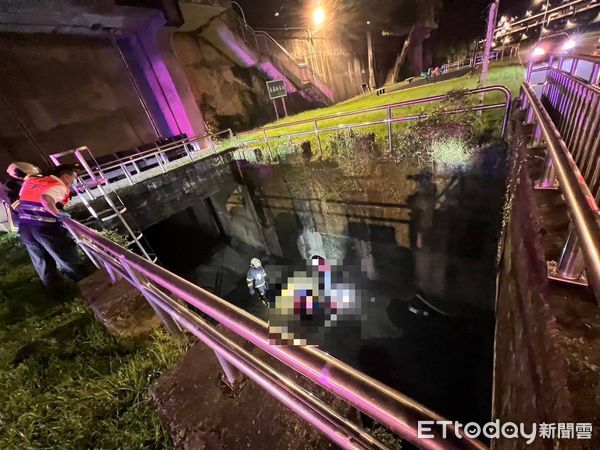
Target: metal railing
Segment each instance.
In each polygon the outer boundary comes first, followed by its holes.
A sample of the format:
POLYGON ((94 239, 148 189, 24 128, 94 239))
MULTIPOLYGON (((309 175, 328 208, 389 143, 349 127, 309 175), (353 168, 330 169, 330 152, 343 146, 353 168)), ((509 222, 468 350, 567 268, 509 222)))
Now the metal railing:
POLYGON ((323 433, 342 449, 385 449, 386 447, 356 424, 347 419, 327 405, 316 395, 308 391, 268 362, 273 357, 314 384, 343 400, 420 448, 433 449, 486 449, 482 443, 466 437, 458 438, 452 425, 448 425, 447 436, 442 439, 442 426, 432 425, 433 439, 418 439, 418 422, 422 420, 433 421, 443 420, 440 416, 409 398, 314 347, 273 345, 270 340, 267 323, 243 310, 125 249, 74 220, 68 219, 63 222, 80 246, 96 266, 105 269, 114 281, 119 277, 125 279, 144 295, 167 329, 180 336, 185 328, 215 351, 228 383, 233 386, 240 380, 240 372, 244 374, 323 433), (211 324, 188 306, 195 308, 262 351, 250 352, 227 337, 220 328, 211 324))
POLYGON ((85 192, 91 201, 103 194, 97 190, 98 186, 114 183, 122 180, 129 185, 134 185, 140 178, 152 176, 159 173, 164 173, 168 170, 185 162, 194 162, 212 156, 227 148, 218 149, 220 139, 227 142, 235 137, 231 129, 227 129, 216 133, 181 139, 137 153, 102 163, 98 163, 91 153, 88 158, 79 153, 77 149, 64 151, 50 155, 51 160, 57 165, 64 156, 74 154, 77 160, 83 167, 85 171, 79 174, 76 190, 81 193, 85 192))
POLYGON ((296 84, 302 85, 311 84, 325 96, 328 101, 333 102, 334 98, 333 92, 331 88, 311 67, 306 64, 297 62, 295 58, 267 32, 254 30, 237 15, 232 10, 228 10, 225 15, 227 22, 231 27, 244 42, 260 53, 267 56, 277 63, 278 67, 294 80, 296 84))
POLYGON ((543 89, 540 101, 528 83, 523 84, 521 97, 528 123, 535 124, 534 143, 539 144, 544 143, 546 148, 543 177, 535 184, 538 189, 560 189, 568 208, 571 224, 568 236, 558 263, 549 260, 547 269, 549 278, 579 284, 590 284, 600 304, 600 231, 598 201, 600 194, 600 165, 599 100, 600 90, 581 81, 574 76, 552 68, 549 80, 543 89))
POLYGON ((541 62, 531 59, 527 66, 526 81, 530 86, 540 86, 545 83, 548 73, 551 69, 569 74, 586 83, 598 86, 600 83, 600 57, 590 55, 568 54, 549 54, 547 59, 541 62))
MULTIPOLYGON (((351 130, 382 125, 387 126, 387 138, 389 150, 393 152, 393 124, 420 119, 427 117, 426 113, 401 116, 395 116, 394 113, 397 109, 441 101, 450 98, 453 94, 447 94, 411 100, 360 110, 338 113, 317 118, 278 124, 235 134, 236 141, 240 144, 246 145, 250 144, 263 143, 269 146, 271 141, 283 138, 290 138, 304 136, 316 136, 319 152, 323 154, 322 143, 320 138, 322 134, 338 131, 351 130), (385 118, 357 123, 335 125, 333 126, 319 127, 319 123, 346 117, 358 116, 385 111, 385 118), (277 130, 285 130, 291 127, 301 127, 306 126, 307 130, 290 133, 274 134, 277 130)), ((508 122, 511 99, 511 92, 505 86, 490 86, 467 91, 464 95, 469 96, 477 96, 481 94, 496 92, 503 94, 504 102, 489 104, 475 104, 467 109, 459 109, 444 112, 448 114, 452 114, 472 111, 472 112, 504 109, 501 131, 502 136, 504 136, 508 122)))
MULTIPOLYGON (((381 125, 387 126, 390 149, 392 142, 392 124, 423 118, 428 114, 417 114, 402 116, 395 116, 395 111, 401 108, 442 101, 450 95, 435 96, 384 105, 371 108, 334 114, 311 119, 279 124, 235 134, 230 128, 217 133, 182 139, 138 153, 102 163, 98 163, 91 153, 87 158, 76 149, 61 152, 49 155, 55 164, 60 163, 63 157, 73 154, 85 171, 79 174, 76 192, 86 195, 90 201, 104 195, 100 190, 99 186, 112 184, 115 189, 121 187, 118 183, 133 185, 142 178, 164 173, 171 168, 190 162, 194 162, 217 155, 230 147, 250 145, 260 143, 268 145, 271 141, 283 137, 316 136, 319 148, 322 153, 322 145, 320 137, 323 133, 381 125), (318 125, 329 120, 380 112, 385 118, 353 124, 347 124, 325 127, 318 125), (273 134, 273 131, 309 124, 311 130, 292 133, 273 134), (219 138, 227 145, 219 144, 219 138), (259 138, 251 138, 254 134, 259 138)), ((472 96, 484 93, 498 92, 504 96, 504 102, 489 104, 477 104, 467 109, 447 111, 448 114, 470 111, 484 111, 498 109, 504 109, 502 121, 502 136, 506 129, 511 98, 510 92, 504 86, 492 86, 468 91, 464 95, 472 96)))
POLYGON ((574 0, 570 2, 562 4, 552 8, 511 23, 507 26, 504 25, 496 28, 494 31, 494 37, 499 38, 531 29, 541 25, 546 25, 553 21, 572 16, 595 9, 600 7, 600 3, 588 0, 574 0))

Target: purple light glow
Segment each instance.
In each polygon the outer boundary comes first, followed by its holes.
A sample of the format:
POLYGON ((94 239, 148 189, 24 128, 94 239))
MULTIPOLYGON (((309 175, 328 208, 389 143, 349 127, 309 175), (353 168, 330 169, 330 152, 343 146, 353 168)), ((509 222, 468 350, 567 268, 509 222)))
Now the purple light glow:
POLYGON ((147 22, 137 33, 133 44, 134 56, 140 61, 144 76, 150 87, 170 131, 173 136, 184 132, 189 136, 196 135, 194 130, 161 52, 157 37, 158 30, 164 23, 164 17, 157 15, 147 22))

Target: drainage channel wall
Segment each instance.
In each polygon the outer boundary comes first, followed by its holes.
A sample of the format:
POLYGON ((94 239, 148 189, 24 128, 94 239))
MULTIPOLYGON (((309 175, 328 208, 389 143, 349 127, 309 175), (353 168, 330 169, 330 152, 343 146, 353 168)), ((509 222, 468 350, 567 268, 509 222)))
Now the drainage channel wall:
MULTIPOLYGON (((511 199, 508 204, 508 218, 504 231, 505 241, 500 269, 496 310, 496 326, 493 418, 501 421, 530 424, 589 423, 593 429, 590 440, 577 440, 576 425, 573 438, 547 439, 538 438, 529 446, 524 440, 504 439, 494 441, 492 449, 540 448, 569 449, 600 448, 600 311, 590 291, 586 288, 549 281, 546 277, 546 260, 558 260, 566 236, 569 223, 565 204, 559 191, 533 191, 533 184, 542 172, 544 149, 527 148, 529 127, 521 125, 523 119, 518 113, 514 115, 512 144, 515 160, 512 176, 511 199)), ((558 436, 558 424, 553 432, 558 436)))

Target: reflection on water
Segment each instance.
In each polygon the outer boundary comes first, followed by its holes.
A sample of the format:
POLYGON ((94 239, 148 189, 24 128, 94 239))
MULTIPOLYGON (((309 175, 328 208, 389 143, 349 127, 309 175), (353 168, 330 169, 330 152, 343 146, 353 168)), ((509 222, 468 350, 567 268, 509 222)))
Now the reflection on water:
MULTIPOLYGON (((262 260, 271 280, 286 279, 296 270, 306 269, 309 257, 317 254, 356 268, 352 271, 333 270, 335 276, 354 276, 346 281, 360 287, 362 321, 355 320, 330 326, 330 339, 319 340, 326 351, 454 420, 483 422, 489 419, 492 375, 493 306, 495 279, 495 260, 504 190, 504 149, 500 145, 481 150, 473 167, 465 174, 432 175, 431 169, 379 161, 349 172, 327 162, 269 165, 239 161, 231 166, 232 182, 211 197, 171 220, 168 240, 159 228, 147 235, 162 261, 178 273, 256 315, 267 318, 267 308, 249 294, 245 278, 251 257, 262 260)), ((276 281, 271 283, 270 302, 275 302, 276 281)), ((319 317, 320 325, 332 318, 319 317)))

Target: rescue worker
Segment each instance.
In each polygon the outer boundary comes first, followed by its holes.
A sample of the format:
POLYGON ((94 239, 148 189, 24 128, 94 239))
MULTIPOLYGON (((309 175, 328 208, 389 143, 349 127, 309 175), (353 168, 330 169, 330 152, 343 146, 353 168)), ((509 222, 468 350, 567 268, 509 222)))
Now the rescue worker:
POLYGON ((0 203, 4 203, 8 216, 10 228, 15 229, 18 224, 18 217, 13 205, 19 200, 19 193, 25 179, 34 176, 40 176, 40 172, 39 168, 30 163, 22 162, 14 162, 9 165, 6 172, 10 178, 0 184, 0 203))
POLYGON ((249 289, 250 295, 255 295, 256 291, 258 291, 258 296, 265 306, 268 306, 266 294, 268 289, 268 281, 266 272, 264 269, 260 260, 256 258, 252 258, 250 262, 250 268, 247 273, 247 284, 249 289))
POLYGON ((76 168, 72 165, 60 165, 55 168, 50 176, 28 178, 24 182, 20 192, 20 198, 16 209, 19 216, 19 231, 21 239, 27 249, 33 264, 42 282, 52 295, 59 295, 63 286, 62 280, 57 269, 57 263, 63 273, 73 280, 78 281, 87 275, 84 264, 80 261, 75 244, 61 224, 61 220, 71 216, 61 209, 70 201, 70 185, 76 181, 76 168))

